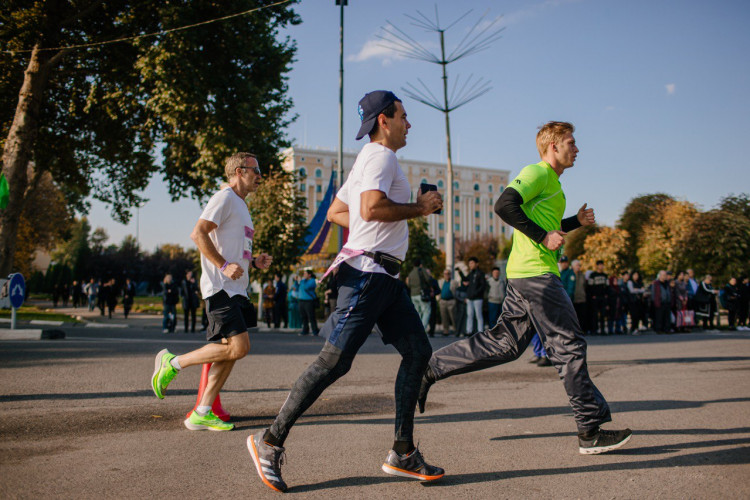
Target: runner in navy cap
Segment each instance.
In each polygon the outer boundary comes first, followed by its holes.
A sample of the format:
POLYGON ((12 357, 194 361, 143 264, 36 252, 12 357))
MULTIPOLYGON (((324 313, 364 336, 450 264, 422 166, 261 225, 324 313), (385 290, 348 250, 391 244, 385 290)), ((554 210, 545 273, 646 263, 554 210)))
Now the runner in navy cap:
POLYGON ((395 102, 402 102, 390 91, 377 90, 366 94, 359 102, 358 111, 362 123, 355 140, 359 140, 371 132, 376 122, 378 115, 395 102))
MULTIPOLYGON (((368 94, 359 102, 362 124, 357 139, 368 133, 371 141, 363 146, 346 181, 336 195, 327 214, 327 220, 349 229, 348 241, 328 271, 338 267, 336 278, 338 290, 337 305, 321 330, 321 335, 327 339, 318 357, 299 377, 271 427, 248 437, 247 444, 258 473, 264 484, 278 492, 288 488, 282 477, 280 467, 286 439, 296 421, 330 385, 348 372, 359 349, 377 326, 384 343, 392 344, 402 357, 395 386, 395 440, 381 469, 388 474, 424 481, 436 480, 444 475, 443 469, 426 463, 413 438, 414 418, 420 384, 432 350, 418 313, 398 275, 408 247, 408 219, 429 215, 442 207, 442 199, 438 191, 418 192, 415 202, 410 202, 411 187, 397 160, 396 151, 404 147, 410 126, 403 105, 392 92, 376 91, 368 94)), ((319 452, 327 461, 340 456, 331 452, 334 442, 319 452)))

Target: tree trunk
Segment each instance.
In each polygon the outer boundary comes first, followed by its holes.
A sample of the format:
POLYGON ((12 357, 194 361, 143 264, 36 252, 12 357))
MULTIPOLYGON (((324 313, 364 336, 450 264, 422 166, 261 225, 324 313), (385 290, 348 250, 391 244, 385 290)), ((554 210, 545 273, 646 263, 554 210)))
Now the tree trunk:
POLYGON ((33 49, 20 92, 16 112, 4 146, 2 170, 9 182, 9 201, 6 209, 0 211, 0 276, 6 277, 13 269, 13 259, 19 222, 24 206, 28 180, 27 170, 38 133, 39 125, 39 115, 44 91, 48 82, 50 63, 48 53, 39 51, 39 44, 33 49))

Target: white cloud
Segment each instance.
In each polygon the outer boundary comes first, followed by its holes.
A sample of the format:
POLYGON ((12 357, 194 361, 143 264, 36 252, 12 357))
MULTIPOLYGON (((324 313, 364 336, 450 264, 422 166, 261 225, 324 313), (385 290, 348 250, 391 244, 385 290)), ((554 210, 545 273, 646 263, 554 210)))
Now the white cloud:
POLYGON ((396 59, 403 59, 403 57, 388 47, 384 46, 384 42, 377 40, 368 40, 357 54, 351 55, 347 57, 347 60, 353 62, 363 62, 375 58, 382 59, 384 65, 389 64, 396 59))
POLYGON ((675 92, 676 85, 674 83, 670 83, 665 85, 666 90, 668 95, 673 95, 675 92))

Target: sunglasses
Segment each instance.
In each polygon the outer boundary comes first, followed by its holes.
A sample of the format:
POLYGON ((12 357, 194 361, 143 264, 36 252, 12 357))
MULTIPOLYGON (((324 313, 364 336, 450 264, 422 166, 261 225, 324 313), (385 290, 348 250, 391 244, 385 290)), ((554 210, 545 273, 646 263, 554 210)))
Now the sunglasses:
POLYGON ((261 175, 261 172, 260 167, 256 166, 254 167, 242 166, 237 168, 246 169, 252 170, 256 175, 261 175))

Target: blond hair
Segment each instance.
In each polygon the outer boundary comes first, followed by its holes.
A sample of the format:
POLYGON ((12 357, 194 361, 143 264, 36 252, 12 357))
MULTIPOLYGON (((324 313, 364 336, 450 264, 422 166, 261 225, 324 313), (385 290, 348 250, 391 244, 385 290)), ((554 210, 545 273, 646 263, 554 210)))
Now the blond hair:
POLYGON ((540 127, 536 139, 537 147, 541 158, 544 158, 549 145, 553 143, 557 144, 561 143, 564 137, 568 133, 572 133, 575 131, 575 127, 571 123, 563 122, 551 121, 540 127))
POLYGON ((245 166, 245 161, 250 158, 254 159, 258 158, 254 154, 246 152, 240 152, 234 154, 227 159, 225 163, 225 174, 228 180, 235 176, 236 169, 245 166))

